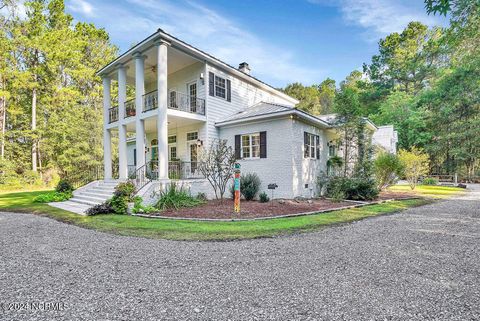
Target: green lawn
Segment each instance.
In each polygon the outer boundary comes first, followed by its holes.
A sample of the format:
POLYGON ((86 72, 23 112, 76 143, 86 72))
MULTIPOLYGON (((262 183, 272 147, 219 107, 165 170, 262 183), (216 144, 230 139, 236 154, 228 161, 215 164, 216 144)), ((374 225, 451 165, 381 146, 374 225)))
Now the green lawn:
POLYGON ((455 187, 445 186, 420 185, 416 186, 415 190, 412 191, 409 185, 396 185, 389 187, 389 191, 400 192, 412 192, 421 196, 436 198, 444 198, 460 194, 465 192, 465 189, 455 187))
POLYGON ((221 222, 207 222, 161 219, 153 219, 122 215, 81 216, 43 204, 33 203, 33 198, 43 192, 36 191, 34 192, 20 192, 5 194, 0 194, 0 210, 7 211, 30 213, 46 216, 67 223, 104 232, 133 236, 179 240, 222 240, 245 239, 263 237, 269 237, 313 230, 332 224, 344 223, 378 215, 396 212, 411 207, 425 204, 429 201, 419 199, 391 202, 359 208, 306 216, 253 221, 221 222))

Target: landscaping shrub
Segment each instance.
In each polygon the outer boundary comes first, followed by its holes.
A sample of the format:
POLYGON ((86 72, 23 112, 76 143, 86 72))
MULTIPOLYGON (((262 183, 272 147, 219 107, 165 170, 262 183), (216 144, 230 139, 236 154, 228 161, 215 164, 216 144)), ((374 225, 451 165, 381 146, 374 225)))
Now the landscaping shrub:
POLYGON ((112 208, 109 201, 106 201, 106 202, 94 206, 90 208, 86 211, 86 214, 90 216, 102 214, 109 214, 113 213, 114 210, 112 208))
MULTIPOLYGON (((260 188, 261 183, 260 179, 256 173, 249 173, 245 175, 241 175, 240 182, 240 191, 242 196, 247 200, 253 200, 257 194, 260 188)), ((230 186, 230 195, 233 200, 235 195, 234 185, 233 180, 230 186)))
POLYGON ((332 198, 335 200, 347 199, 352 200, 370 200, 374 199, 378 196, 379 192, 376 186, 376 182, 372 179, 364 178, 359 178, 355 177, 351 178, 345 177, 335 177, 330 179, 326 187, 327 192, 327 196, 332 198))
POLYGON ((194 207, 204 203, 204 201, 194 197, 190 196, 185 190, 181 188, 177 188, 175 184, 171 184, 169 188, 165 191, 161 192, 159 201, 157 202, 155 206, 158 210, 177 209, 187 207, 194 207))
POLYGON ((61 201, 69 200, 72 196, 72 192, 60 192, 54 191, 56 192, 51 192, 43 194, 41 194, 35 197, 33 201, 37 203, 62 202, 61 201))
POLYGON ((430 177, 427 177, 423 179, 422 184, 425 185, 438 185, 438 180, 434 178, 430 177))
POLYGON ((374 172, 376 179, 378 188, 383 189, 395 183, 398 176, 402 175, 403 171, 403 165, 398 156, 394 154, 388 153, 382 153, 378 155, 374 162, 374 172))
POLYGON ((149 205, 145 206, 142 204, 143 200, 141 197, 138 196, 134 198, 134 205, 133 210, 132 208, 133 213, 140 214, 148 214, 156 211, 156 208, 152 206, 149 205))
POLYGON ((261 183, 260 179, 256 173, 247 173, 247 174, 241 177, 240 184, 240 189, 241 193, 247 201, 253 200, 256 196, 260 188, 261 183))
POLYGON ((265 203, 269 201, 270 200, 266 192, 263 192, 259 194, 259 200, 261 203, 265 203))
POLYGON ((128 181, 127 182, 119 183, 115 188, 114 196, 121 196, 128 197, 126 198, 130 201, 133 200, 133 197, 135 193, 135 186, 132 182, 128 181))
POLYGON ((205 193, 201 192, 199 192, 196 197, 198 199, 205 202, 208 201, 207 195, 205 193))
POLYGON ((103 204, 109 203, 108 204, 111 210, 116 214, 124 215, 129 213, 127 211, 128 207, 128 203, 134 201, 135 185, 131 182, 126 182, 122 183, 119 183, 115 188, 114 194, 112 198, 103 204))
POLYGON ((64 193, 71 193, 74 189, 72 185, 66 180, 63 180, 63 179, 59 181, 55 189, 57 191, 55 192, 64 193))

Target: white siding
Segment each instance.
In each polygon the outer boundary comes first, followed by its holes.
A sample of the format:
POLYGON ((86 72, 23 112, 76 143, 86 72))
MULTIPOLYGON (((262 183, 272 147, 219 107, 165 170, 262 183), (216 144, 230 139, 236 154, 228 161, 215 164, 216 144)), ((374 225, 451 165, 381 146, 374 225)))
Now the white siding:
POLYGON ((246 82, 212 66, 207 65, 205 77, 206 88, 207 114, 207 137, 209 142, 219 137, 218 129, 215 126, 215 122, 224 119, 228 116, 245 109, 261 101, 293 106, 292 103, 279 96, 266 91, 250 83, 246 82), (231 102, 226 101, 226 99, 210 96, 208 93, 208 82, 209 72, 212 72, 217 75, 230 80, 231 82, 231 102))
POLYGON ((317 178, 322 170, 326 173, 326 163, 328 159, 328 151, 327 142, 328 142, 325 131, 312 125, 309 125, 298 120, 293 120, 292 133, 293 140, 292 141, 292 181, 293 195, 298 196, 311 197, 317 195, 317 178), (320 159, 312 159, 304 157, 304 131, 319 136, 320 150, 320 159))
POLYGON ((270 183, 275 183, 279 186, 275 191, 274 198, 291 198, 293 194, 292 185, 292 122, 288 117, 283 119, 271 120, 267 121, 222 128, 220 134, 221 139, 226 139, 233 149, 235 145, 235 135, 266 131, 267 141, 267 158, 247 160, 239 160, 242 173, 257 173, 261 180, 262 185, 260 191, 266 191, 270 197, 271 195, 266 186, 270 183))

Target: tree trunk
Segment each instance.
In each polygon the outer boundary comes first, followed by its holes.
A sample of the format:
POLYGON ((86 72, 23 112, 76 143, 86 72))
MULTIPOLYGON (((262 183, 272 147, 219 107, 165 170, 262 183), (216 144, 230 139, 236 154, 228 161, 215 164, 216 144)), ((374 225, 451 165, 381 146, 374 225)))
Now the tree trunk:
MULTIPOLYGON (((32 133, 35 132, 36 128, 36 111, 37 97, 37 93, 36 88, 33 88, 32 93, 32 106, 31 125, 32 133)), ((32 144, 31 157, 32 155, 32 169, 35 173, 37 170, 37 146, 36 141, 37 140, 33 139, 32 144)), ((34 77, 36 83, 36 74, 34 77)))

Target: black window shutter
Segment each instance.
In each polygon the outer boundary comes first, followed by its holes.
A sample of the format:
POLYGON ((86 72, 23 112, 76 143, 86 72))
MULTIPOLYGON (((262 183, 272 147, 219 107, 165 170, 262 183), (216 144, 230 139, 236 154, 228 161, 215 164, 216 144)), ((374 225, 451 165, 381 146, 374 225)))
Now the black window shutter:
POLYGON ((134 155, 133 153, 134 159, 134 164, 136 167, 137 163, 136 150, 135 148, 133 151, 134 155))
POLYGON ((227 79, 226 82, 226 88, 227 94, 226 92, 227 100, 229 103, 231 100, 231 81, 227 79))
POLYGON ((266 131, 262 131, 261 133, 260 131, 260 158, 267 158, 267 133, 266 131))
POLYGON ((214 74, 213 72, 209 72, 209 94, 210 96, 214 96, 215 94, 215 83, 214 74))
POLYGON ((304 132, 304 157, 307 158, 309 153, 308 142, 308 133, 306 132, 304 132))
POLYGON ((319 135, 315 136, 316 142, 316 159, 320 159, 320 151, 319 136, 317 136, 319 135))
POLYGON ((235 157, 236 159, 240 159, 241 157, 240 149, 241 149, 240 143, 241 139, 241 135, 235 135, 235 157))

